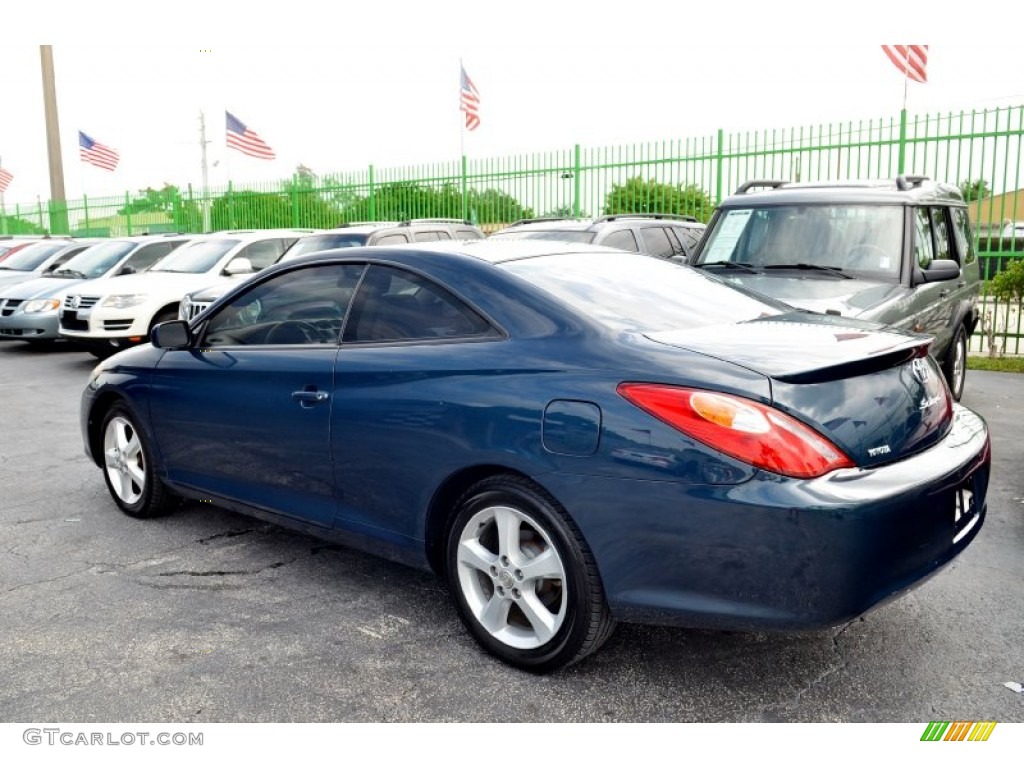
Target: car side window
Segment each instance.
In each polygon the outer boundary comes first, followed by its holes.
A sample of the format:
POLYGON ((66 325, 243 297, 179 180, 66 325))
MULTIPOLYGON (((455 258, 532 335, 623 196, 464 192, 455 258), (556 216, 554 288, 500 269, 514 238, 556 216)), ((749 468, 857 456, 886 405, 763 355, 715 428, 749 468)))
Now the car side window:
POLYGON ((931 209, 933 232, 935 240, 935 259, 956 259, 956 251, 951 246, 946 216, 946 208, 942 207, 936 207, 931 209))
POLYGON ((976 253, 974 249, 974 241, 971 232, 967 211, 961 208, 953 208, 951 212, 953 224, 953 231, 961 264, 972 264, 976 259, 976 253))
POLYGON ((650 254, 665 258, 671 257, 676 252, 665 229, 661 227, 645 227, 640 230, 642 240, 644 241, 644 251, 650 254))
POLYGON ((481 239, 480 233, 474 230, 462 229, 457 229, 455 234, 456 234, 457 239, 466 240, 472 240, 481 239))
POLYGON ((337 343, 348 307, 364 268, 363 263, 304 267, 279 274, 252 287, 213 314, 205 325, 199 346, 207 348, 260 345, 320 345, 337 343))
POLYGON ((136 252, 129 257, 122 267, 122 271, 125 267, 130 267, 137 272, 143 271, 171 252, 177 244, 172 242, 159 242, 141 246, 136 252))
POLYGON ((284 251, 291 242, 276 238, 253 242, 243 247, 235 256, 249 259, 254 271, 258 271, 277 262, 284 251))
POLYGON ((605 238, 601 241, 600 245, 613 248, 634 252, 639 252, 639 247, 632 231, 627 229, 613 231, 605 238))
POLYGON ((450 240, 451 238, 447 232, 438 230, 421 230, 413 233, 413 240, 418 242, 431 241, 450 240))
POLYGON ((914 247, 915 256, 918 266, 922 269, 927 269, 934 257, 934 248, 931 230, 931 221, 928 209, 918 207, 915 211, 915 238, 914 247))
POLYGON ((392 234, 384 235, 377 239, 376 245, 382 245, 406 243, 410 241, 405 234, 397 233, 399 234, 392 234))
POLYGON ((696 247, 700 240, 703 230, 695 227, 685 227, 676 230, 688 252, 692 252, 696 247))
POLYGON ((440 285, 413 273, 390 267, 373 265, 368 270, 360 286, 344 331, 343 341, 355 343, 445 339, 452 338, 497 337, 497 333, 484 318, 440 285))

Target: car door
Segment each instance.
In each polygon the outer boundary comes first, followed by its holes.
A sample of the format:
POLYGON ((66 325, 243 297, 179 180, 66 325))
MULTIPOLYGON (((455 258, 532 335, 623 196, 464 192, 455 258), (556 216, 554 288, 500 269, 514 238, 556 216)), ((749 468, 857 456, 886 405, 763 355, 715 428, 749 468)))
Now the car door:
MULTIPOLYGON (((957 280, 945 280, 933 282, 914 281, 919 283, 914 287, 912 301, 912 312, 914 319, 912 330, 935 336, 932 351, 935 356, 941 359, 951 339, 952 321, 955 310, 957 280)), ((914 208, 914 256, 917 268, 925 272, 935 259, 954 259, 956 250, 950 246, 950 229, 945 217, 945 207, 923 207, 914 208)))
POLYGON ((482 427, 464 403, 452 403, 451 391, 486 386, 486 372, 509 366, 503 348, 504 335, 459 298, 427 278, 397 267, 372 265, 368 268, 347 320, 337 367, 337 392, 332 413, 332 445, 339 498, 339 527, 378 536, 389 530, 393 539, 408 543, 421 536, 419 510, 425 509, 424 489, 434 489, 465 457, 466 431, 482 427))
POLYGON ((210 316, 198 329, 197 344, 191 349, 166 351, 154 372, 151 403, 152 420, 167 476, 174 483, 327 527, 335 517, 335 498, 330 437, 330 420, 335 386, 334 371, 342 322, 363 265, 342 265, 305 265, 258 282, 210 316))

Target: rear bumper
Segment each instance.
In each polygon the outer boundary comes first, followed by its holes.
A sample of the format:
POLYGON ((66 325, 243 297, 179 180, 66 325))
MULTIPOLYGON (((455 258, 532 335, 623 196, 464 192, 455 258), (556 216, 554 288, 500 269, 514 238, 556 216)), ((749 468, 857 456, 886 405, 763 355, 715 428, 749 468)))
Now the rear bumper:
POLYGON ((563 476, 542 478, 556 496, 584 499, 570 510, 594 553, 614 616, 622 620, 709 628, 799 630, 833 626, 860 615, 931 577, 965 549, 982 528, 991 460, 989 436, 982 418, 957 405, 952 430, 941 443, 898 463, 870 469, 841 470, 813 480, 795 480, 763 473, 738 486, 702 486, 563 476), (630 505, 630 499, 643 499, 643 505, 630 505), (974 505, 959 506, 969 496, 974 505))

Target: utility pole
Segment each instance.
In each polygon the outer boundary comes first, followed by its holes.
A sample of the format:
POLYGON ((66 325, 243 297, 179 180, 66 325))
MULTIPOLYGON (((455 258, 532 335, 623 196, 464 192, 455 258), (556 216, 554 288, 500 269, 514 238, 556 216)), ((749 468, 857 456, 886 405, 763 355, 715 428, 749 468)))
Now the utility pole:
POLYGON ((205 118, 204 114, 201 110, 199 115, 200 129, 201 164, 202 180, 202 191, 203 199, 202 203, 203 217, 203 232, 209 232, 211 228, 208 176, 207 144, 210 143, 206 138, 205 123, 205 118))
POLYGON ((52 46, 41 44, 40 49, 43 92, 50 184, 50 199, 49 206, 50 220, 49 233, 71 233, 68 225, 67 208, 57 109, 52 46))

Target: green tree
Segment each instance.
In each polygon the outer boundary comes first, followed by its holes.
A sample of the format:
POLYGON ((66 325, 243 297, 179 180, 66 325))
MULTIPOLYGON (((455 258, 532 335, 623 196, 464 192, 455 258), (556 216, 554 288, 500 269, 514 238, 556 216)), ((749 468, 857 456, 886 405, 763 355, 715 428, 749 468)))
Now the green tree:
POLYGON ((1005 266, 991 281, 992 294, 996 299, 1007 302, 1016 302, 1019 306, 1024 299, 1024 259, 1014 259, 1005 266))
POLYGON ((963 196, 965 201, 969 202, 985 198, 990 195, 990 191, 988 183, 983 179, 978 179, 975 181, 965 181, 960 183, 959 187, 963 196))
POLYGON ((715 206, 710 197, 697 185, 673 185, 661 183, 653 179, 645 182, 640 176, 629 179, 624 185, 614 185, 606 197, 603 211, 605 215, 620 213, 663 213, 695 216, 699 221, 708 222, 715 206))
POLYGON ((0 219, 0 233, 4 234, 19 235, 41 235, 48 234, 47 230, 43 227, 29 220, 13 216, 2 216, 0 219))
POLYGON ((285 228, 293 226, 293 208, 288 194, 284 192, 231 191, 214 199, 211 209, 211 225, 213 230, 260 228, 285 228))
POLYGON ((481 192, 474 190, 470 190, 467 195, 467 201, 469 217, 477 224, 507 223, 522 219, 535 217, 532 208, 523 206, 517 199, 502 191, 494 189, 488 189, 481 192))
POLYGON ((178 187, 166 183, 163 188, 158 190, 148 187, 143 190, 139 190, 135 197, 117 211, 119 216, 128 216, 141 213, 165 213, 177 231, 186 232, 202 231, 202 215, 197 202, 183 198, 178 187))

